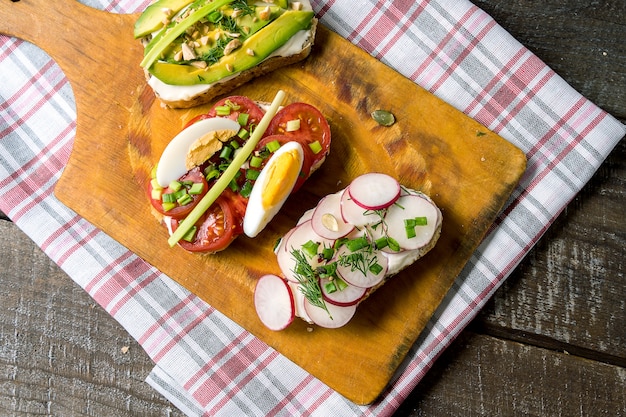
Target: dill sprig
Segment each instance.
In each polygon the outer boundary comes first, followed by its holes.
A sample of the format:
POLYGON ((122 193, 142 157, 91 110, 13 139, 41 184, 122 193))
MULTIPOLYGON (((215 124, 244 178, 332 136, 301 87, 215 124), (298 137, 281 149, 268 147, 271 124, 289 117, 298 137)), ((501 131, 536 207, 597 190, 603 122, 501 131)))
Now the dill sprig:
POLYGON ((333 319, 322 296, 322 292, 316 272, 309 263, 307 258, 302 250, 294 250, 290 253, 296 261, 296 264, 293 271, 300 284, 300 290, 308 301, 313 305, 323 309, 328 313, 330 318, 333 319))

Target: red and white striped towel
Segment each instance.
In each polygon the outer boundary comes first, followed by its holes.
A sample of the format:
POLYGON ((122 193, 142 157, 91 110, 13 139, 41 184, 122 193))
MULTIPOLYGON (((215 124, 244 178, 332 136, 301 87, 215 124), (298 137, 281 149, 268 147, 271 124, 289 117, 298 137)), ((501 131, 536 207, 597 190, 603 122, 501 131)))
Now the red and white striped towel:
MULTIPOLYGON (((490 16, 467 0, 397 1, 313 0, 314 8, 322 23, 521 148, 528 157, 528 169, 501 215, 450 291, 379 401, 369 406, 356 406, 336 393, 85 221, 55 199, 52 190, 70 154, 75 132, 75 108, 71 88, 59 67, 37 48, 21 40, 0 35, 0 209, 136 338, 156 364, 147 381, 189 416, 317 415, 322 416, 391 415, 426 373, 435 360, 475 315, 583 186, 626 132, 624 126, 573 90, 561 78, 499 26, 490 16)), ((149 1, 85 0, 86 4, 116 13, 141 11, 149 1)))

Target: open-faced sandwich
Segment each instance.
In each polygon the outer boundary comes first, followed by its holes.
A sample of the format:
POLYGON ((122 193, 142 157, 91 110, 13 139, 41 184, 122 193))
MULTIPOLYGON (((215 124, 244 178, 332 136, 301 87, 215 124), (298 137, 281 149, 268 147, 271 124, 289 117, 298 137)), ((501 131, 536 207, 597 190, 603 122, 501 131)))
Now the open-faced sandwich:
POLYGON ((256 237, 280 209, 289 195, 299 189, 303 183, 324 161, 330 150, 330 127, 321 112, 313 106, 305 103, 291 103, 281 107, 285 95, 281 90, 271 104, 259 104, 247 97, 231 96, 218 101, 209 112, 192 119, 184 129, 169 142, 152 172, 148 190, 149 198, 154 212, 170 232, 169 242, 171 246, 178 244, 188 251, 213 253, 223 250, 240 234, 256 237))
POLYGON ((328 328, 338 328, 348 323, 355 314, 357 306, 390 278, 423 256, 434 247, 441 233, 442 213, 433 201, 423 193, 401 186, 395 178, 382 173, 369 173, 356 178, 343 190, 322 199, 316 207, 306 212, 294 227, 277 244, 275 251, 283 277, 271 274, 262 276, 257 282, 254 295, 255 308, 262 323, 271 330, 282 330, 291 324, 295 317, 328 328))
POLYGON ((163 104, 173 108, 187 108, 210 102, 219 95, 227 94, 253 78, 304 59, 309 55, 314 41, 317 22, 308 0, 277 0, 270 2, 247 0, 157 0, 140 15, 134 27, 134 36, 144 44, 144 57, 140 64, 144 68, 149 84, 163 104))

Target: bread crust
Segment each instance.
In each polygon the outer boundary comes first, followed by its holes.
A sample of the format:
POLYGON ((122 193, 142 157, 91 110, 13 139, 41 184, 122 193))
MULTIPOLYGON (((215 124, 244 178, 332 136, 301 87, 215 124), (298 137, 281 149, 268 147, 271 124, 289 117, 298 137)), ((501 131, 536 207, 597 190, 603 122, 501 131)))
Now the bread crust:
MULTIPOLYGON (((297 54, 286 57, 273 57, 250 69, 241 72, 234 77, 222 82, 212 84, 209 89, 202 93, 194 96, 186 100, 168 100, 163 98, 155 91, 156 96, 164 106, 176 109, 180 109, 189 108, 212 102, 218 96, 229 93, 238 87, 252 80, 253 79, 281 68, 301 61, 305 59, 310 55, 314 42, 316 29, 318 20, 313 18, 311 24, 311 34, 304 44, 303 49, 297 54)), ((152 75, 145 70, 146 80, 149 81, 152 75)))

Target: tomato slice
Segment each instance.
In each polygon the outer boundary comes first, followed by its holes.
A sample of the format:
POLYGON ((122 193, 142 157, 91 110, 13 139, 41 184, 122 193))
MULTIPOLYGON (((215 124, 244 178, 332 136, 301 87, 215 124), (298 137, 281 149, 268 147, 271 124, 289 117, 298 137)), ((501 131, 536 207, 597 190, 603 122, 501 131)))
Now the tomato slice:
POLYGON ((321 150, 315 155, 307 145, 305 151, 309 152, 313 155, 312 164, 314 165, 318 163, 329 153, 331 138, 330 126, 321 112, 313 106, 306 103, 292 103, 279 110, 270 123, 265 135, 285 135, 292 138, 298 138, 299 141, 303 141, 308 145, 318 141, 321 146, 321 150), (286 131, 287 122, 300 119, 300 129, 293 131, 286 131))
MULTIPOLYGON (((190 242, 185 240, 180 240, 178 245, 191 252, 217 252, 222 250, 229 246, 232 241, 243 232, 243 218, 245 214, 247 199, 244 198, 230 190, 225 190, 196 223, 197 231, 194 241, 190 242)), ((174 232, 182 220, 178 219, 171 219, 171 228, 174 232)))
MULTIPOLYGON (((296 192, 303 184, 309 176, 312 165, 316 155, 311 150, 308 145, 308 141, 305 137, 281 135, 264 136, 259 142, 254 150, 258 151, 262 150, 267 144, 276 140, 280 143, 281 146, 288 142, 295 141, 301 144, 304 152, 304 158, 302 167, 295 185, 292 192, 296 192)), ((262 167, 263 167, 269 158, 263 162, 262 167)))
MULTIPOLYGON (((148 189, 148 194, 150 198, 152 206, 160 213, 167 216, 178 219, 184 218, 197 204, 208 191, 208 183, 199 168, 195 168, 182 176, 178 181, 190 181, 203 184, 202 191, 200 194, 190 194, 192 201, 184 205, 179 205, 169 210, 165 210, 163 206, 163 202, 162 198, 156 199, 152 198, 152 184, 149 182, 148 189)), ((169 194, 175 192, 169 186, 164 188, 162 194, 169 194)))

